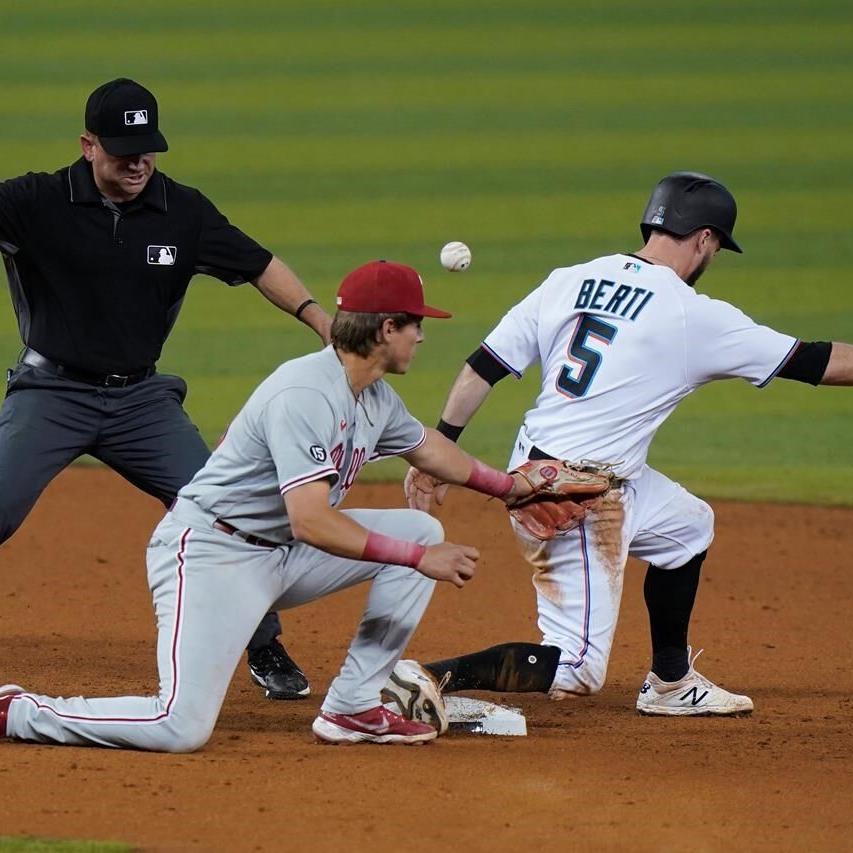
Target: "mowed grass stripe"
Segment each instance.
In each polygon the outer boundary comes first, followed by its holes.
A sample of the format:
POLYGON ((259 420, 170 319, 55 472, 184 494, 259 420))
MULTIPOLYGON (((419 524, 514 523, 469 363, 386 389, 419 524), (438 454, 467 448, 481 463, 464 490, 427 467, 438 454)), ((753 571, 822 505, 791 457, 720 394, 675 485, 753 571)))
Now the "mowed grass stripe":
MULTIPOLYGON (((676 135, 663 128, 649 130, 595 129, 580 127, 570 133, 530 132, 521 125, 515 133, 459 132, 438 126, 431 134, 405 133, 391 143, 365 126, 364 133, 329 136, 321 134, 298 135, 298 127, 281 136, 250 134, 243 128, 229 134, 223 126, 214 137, 208 124, 189 134, 170 134, 172 149, 163 159, 164 170, 187 181, 194 165, 203 164, 204 170, 221 169, 227 173, 267 174, 280 162, 283 169, 306 173, 319 170, 342 174, 363 169, 383 170, 389 183, 398 172, 466 167, 473 170, 522 166, 574 164, 605 169, 610 164, 633 168, 639 180, 648 175, 660 176, 675 164, 700 164, 709 171, 754 164, 766 177, 765 190, 784 185, 784 176, 770 171, 767 164, 797 170, 800 163, 848 163, 853 133, 832 132, 808 126, 774 134, 758 128, 725 129, 681 128, 676 135)), ((53 169, 77 156, 76 138, 81 128, 82 117, 69 127, 65 139, 27 142, 12 139, 3 142, 5 174, 15 174, 24 169, 53 169)), ((447 198, 447 188, 437 183, 432 193, 450 209, 457 200, 447 198)))
MULTIPOLYGON (((564 132, 571 141, 577 133, 625 133, 625 124, 630 115, 631 133, 658 132, 670 115, 671 105, 661 105, 627 113, 627 108, 573 104, 566 100, 557 108, 547 108, 526 98, 527 105, 510 114, 499 104, 479 111, 469 103, 448 103, 434 107, 375 107, 355 109, 345 104, 331 114, 319 111, 296 111, 287 107, 250 118, 237 125, 244 131, 278 137, 285 146, 292 136, 303 140, 314 135, 333 137, 357 134, 371 138, 431 137, 437 132, 474 133, 478 135, 516 133, 521 127, 528 136, 533 132, 564 132)), ((787 100, 784 107, 764 100, 748 111, 730 109, 723 105, 711 113, 705 105, 686 104, 680 113, 682 127, 704 129, 712 122, 716 132, 748 131, 758 128, 768 132, 784 132, 790 124, 792 112, 799 112, 809 115, 811 132, 816 136, 841 133, 853 137, 853 116, 838 114, 837 100, 829 98, 822 102, 808 96, 787 100)), ((49 110, 33 112, 21 107, 10 112, 16 120, 0 129, 0 139, 11 142, 37 139, 51 141, 73 138, 81 128, 82 117, 76 112, 64 118, 65 133, 59 133, 57 119, 49 110)), ((199 136, 199 128, 216 128, 219 113, 211 111, 169 120, 168 134, 199 136)), ((340 171, 346 163, 335 163, 332 171, 340 171)), ((80 97, 70 96, 68 100, 77 101, 80 97)), ((291 166, 286 172, 299 171, 291 166)), ((853 77, 846 82, 853 87, 853 77)))
MULTIPOLYGON (((84 26, 92 32, 111 31, 120 22, 138 32, 169 32, 178 25, 193 33, 202 22, 215 22, 234 27, 236 32, 249 27, 255 16, 266 23, 269 30, 295 30, 301 23, 307 34, 344 24, 355 30, 379 26, 440 27, 445 35, 455 27, 486 26, 523 27, 532 20, 549 27, 564 24, 567 19, 579 24, 600 24, 603 19, 609 20, 611 28, 649 26, 649 11, 631 0, 609 0, 605 7, 582 6, 575 8, 550 0, 527 0, 522 8, 517 3, 477 0, 461 5, 453 0, 436 0, 428 5, 416 0, 366 0, 358 4, 342 4, 337 0, 316 0, 308 6, 295 0, 245 0, 212 6, 205 0, 185 0, 180 4, 153 1, 142 7, 120 7, 89 18, 82 14, 91 8, 78 0, 67 0, 59 6, 52 0, 30 0, 16 5, 27 12, 9 18, 9 32, 28 32, 38 25, 47 36, 59 35, 71 28, 84 26)), ((848 15, 850 6, 842 0, 823 0, 819 5, 801 0, 780 0, 774 3, 772 21, 768 20, 767 4, 759 0, 722 0, 712 5, 685 5, 677 0, 659 0, 655 7, 661 23, 656 33, 663 43, 667 28, 695 24, 735 26, 785 24, 819 24, 848 15)), ((696 37, 702 31, 690 30, 689 35, 696 37)))
POLYGON ((0 852, 5 853, 129 853, 133 849, 130 845, 114 842, 27 838, 0 837, 0 852))
MULTIPOLYGON (((340 72, 440 66, 458 73, 499 59, 513 72, 537 67, 553 72, 568 68, 583 70, 591 58, 599 59, 605 74, 634 60, 638 45, 662 44, 660 23, 645 16, 631 22, 590 22, 571 7, 557 21, 538 19, 520 7, 510 27, 503 20, 479 15, 475 27, 465 27, 465 10, 455 4, 451 20, 444 16, 418 22, 387 15, 389 4, 359 3, 360 17, 349 25, 317 15, 306 21, 293 14, 293 4, 268 5, 253 14, 250 6, 243 15, 191 14, 188 3, 166 11, 153 28, 147 6, 144 13, 93 16, 81 15, 57 32, 49 52, 44 51, 45 27, 18 30, 2 60, 43 74, 55 63, 72 61, 72 76, 80 50, 90 49, 94 60, 105 41, 123 39, 122 52, 126 64, 153 64, 152 57, 158 57, 162 75, 169 76, 177 67, 191 70, 191 79, 203 76, 204 61, 229 62, 230 78, 273 69, 302 73, 327 70, 330 65, 340 72), (282 29, 286 29, 289 43, 282 50, 282 29), (381 14, 381 20, 371 20, 372 8, 381 14), (39 56, 48 61, 47 68, 36 64, 39 56), (312 37, 321 29, 323 38, 312 37), (132 30, 133 39, 123 38, 132 30), (540 49, 530 51, 532 42, 540 49)), ((666 50, 648 53, 641 70, 689 70, 696 67, 719 71, 721 52, 726 58, 726 68, 778 66, 781 50, 790 66, 807 68, 845 60, 853 25, 849 9, 825 7, 814 3, 811 26, 802 28, 799 21, 759 20, 738 22, 706 20, 701 28, 682 20, 684 11, 665 28, 666 50)), ((14 34, 18 20, 13 16, 6 31, 14 34)))
MULTIPOLYGON (((271 60, 268 67, 245 69, 241 78, 239 60, 226 78, 184 79, 182 69, 148 71, 145 79, 155 87, 163 108, 193 103, 192 114, 202 116, 222 110, 236 116, 263 116, 263 105, 274 106, 277 111, 320 112, 330 103, 350 111, 406 106, 413 110, 462 104, 484 112, 524 95, 511 114, 533 104, 557 110, 574 105, 592 109, 628 109, 633 112, 664 106, 695 107, 697 102, 690 85, 707 83, 707 70, 679 61, 676 74, 654 66, 638 71, 631 61, 605 65, 590 77, 588 59, 576 67, 507 69, 503 57, 495 56, 491 67, 474 66, 464 73, 441 62, 431 69, 413 58, 409 67, 373 68, 362 58, 352 73, 327 62, 317 70, 301 71, 284 67, 281 60, 271 60), (656 95, 648 104, 650 91, 656 95)), ((794 77, 789 68, 775 66, 758 70, 753 62, 748 72, 727 66, 725 73, 715 72, 714 87, 704 90, 701 103, 707 111, 754 102, 785 108, 807 98, 819 104, 831 101, 850 74, 847 52, 853 33, 851 26, 837 57, 828 57, 821 48, 794 77)), ((42 83, 6 53, 0 61, 0 73, 17 73, 18 84, 0 91, 0 107, 19 113, 53 115, 59 118, 75 116, 76 99, 90 92, 92 72, 79 81, 64 76, 60 85, 72 98, 56 99, 57 85, 55 74, 42 83)), ((607 62, 596 52, 596 65, 607 62)), ((222 61, 214 54, 209 61, 222 61)), ((193 65, 205 60, 198 56, 193 65)))

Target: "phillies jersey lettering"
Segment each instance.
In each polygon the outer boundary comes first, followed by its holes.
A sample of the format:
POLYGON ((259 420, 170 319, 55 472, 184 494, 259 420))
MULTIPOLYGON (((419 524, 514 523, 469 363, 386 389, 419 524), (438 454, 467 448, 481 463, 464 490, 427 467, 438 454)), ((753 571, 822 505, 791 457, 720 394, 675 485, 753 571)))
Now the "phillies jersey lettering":
POLYGON ((336 506, 341 502, 367 460, 405 453, 419 446, 425 439, 424 427, 409 414, 397 393, 381 379, 364 389, 357 401, 352 394, 342 365, 332 347, 286 363, 265 380, 250 397, 206 465, 179 494, 245 532, 286 544, 292 537, 283 499, 288 490, 322 479, 330 481, 329 505, 336 506))
POLYGON ((760 388, 773 378, 796 347, 797 339, 757 324, 733 305, 698 294, 671 269, 623 253, 552 271, 546 280, 506 314, 482 345, 518 378, 533 362, 540 362, 543 378, 535 405, 525 415, 521 438, 558 458, 589 459, 612 463, 619 477, 630 478, 642 470, 654 433, 684 397, 702 385, 716 378, 741 377, 760 388))

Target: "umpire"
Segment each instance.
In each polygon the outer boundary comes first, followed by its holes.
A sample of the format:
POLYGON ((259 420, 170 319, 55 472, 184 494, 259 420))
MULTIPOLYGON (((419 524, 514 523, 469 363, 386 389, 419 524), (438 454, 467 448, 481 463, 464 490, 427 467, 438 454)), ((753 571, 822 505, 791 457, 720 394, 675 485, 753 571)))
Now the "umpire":
MULTIPOLYGON (((210 452, 182 406, 187 389, 181 377, 157 374, 155 366, 176 319, 192 275, 203 272, 233 286, 249 281, 274 305, 305 323, 328 343, 330 319, 287 265, 231 224, 200 191, 177 183, 156 169, 156 153, 169 150, 158 124, 158 105, 151 91, 124 77, 99 86, 87 100, 81 159, 53 174, 32 173, 0 183, 0 243, 24 349, 17 365, 7 373, 7 395, 0 411, 0 544, 17 530, 48 483, 78 456, 90 454, 169 507, 179 490, 205 464, 210 452)), ((281 631, 277 615, 267 614, 248 647, 251 676, 274 698, 296 698, 309 694, 308 682, 276 638, 281 631)))

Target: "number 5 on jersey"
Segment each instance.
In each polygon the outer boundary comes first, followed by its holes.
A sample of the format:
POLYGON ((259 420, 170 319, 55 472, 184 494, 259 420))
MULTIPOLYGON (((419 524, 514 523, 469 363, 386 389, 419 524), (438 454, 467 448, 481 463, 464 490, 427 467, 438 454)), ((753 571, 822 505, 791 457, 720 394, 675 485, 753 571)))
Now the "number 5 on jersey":
POLYGON ((568 363, 563 366, 557 378, 556 384, 559 392, 572 398, 578 398, 586 395, 603 359, 602 353, 587 344, 609 346, 618 331, 617 327, 584 313, 580 318, 568 347, 568 363))

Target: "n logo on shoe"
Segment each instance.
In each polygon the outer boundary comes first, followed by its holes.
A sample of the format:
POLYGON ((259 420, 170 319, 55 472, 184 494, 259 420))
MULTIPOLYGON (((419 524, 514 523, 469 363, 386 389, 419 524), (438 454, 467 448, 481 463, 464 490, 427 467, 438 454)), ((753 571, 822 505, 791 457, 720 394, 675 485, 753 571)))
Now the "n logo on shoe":
POLYGON ((698 695, 698 688, 695 686, 691 688, 680 697, 680 701, 685 701, 692 695, 691 702, 692 706, 695 706, 702 702, 707 695, 709 691, 705 690, 701 695, 698 695))

